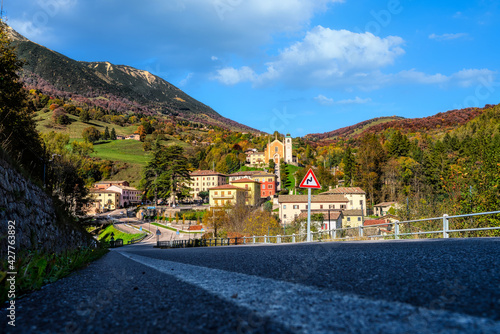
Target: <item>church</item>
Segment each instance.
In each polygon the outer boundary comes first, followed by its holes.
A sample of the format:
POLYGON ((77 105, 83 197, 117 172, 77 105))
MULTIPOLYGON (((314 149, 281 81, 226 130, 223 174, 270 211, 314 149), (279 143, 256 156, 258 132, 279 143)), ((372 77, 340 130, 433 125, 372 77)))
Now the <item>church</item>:
POLYGON ((276 163, 274 164, 279 164, 281 160, 288 164, 295 164, 297 159, 294 159, 292 147, 292 138, 288 133, 283 139, 283 141, 279 140, 276 135, 275 140, 271 142, 270 139, 264 151, 265 152, 255 152, 249 153, 247 159, 247 163, 252 166, 257 166, 262 164, 267 165, 271 159, 276 163))

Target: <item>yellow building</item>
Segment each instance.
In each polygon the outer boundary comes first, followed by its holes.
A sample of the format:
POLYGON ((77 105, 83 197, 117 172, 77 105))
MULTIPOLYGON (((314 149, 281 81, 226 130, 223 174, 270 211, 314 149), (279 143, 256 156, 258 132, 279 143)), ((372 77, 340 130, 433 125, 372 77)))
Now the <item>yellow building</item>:
POLYGON ((245 204, 250 206, 254 206, 258 204, 261 196, 260 195, 260 182, 248 178, 244 178, 238 180, 230 181, 230 183, 246 190, 246 197, 245 204))
POLYGON ((282 142, 276 138, 273 142, 268 143, 265 150, 265 162, 268 163, 271 159, 277 164, 279 164, 282 158, 285 163, 289 164, 293 163, 292 148, 292 138, 288 134, 282 142))
POLYGON ((90 189, 90 194, 91 200, 94 206, 90 208, 94 213, 112 210, 118 209, 120 206, 120 202, 121 194, 118 192, 110 190, 93 188, 94 189, 90 189))
POLYGON ((214 187, 209 189, 209 201, 210 207, 223 206, 227 204, 234 205, 241 205, 245 204, 246 197, 247 191, 243 188, 237 186, 231 185, 220 185, 222 186, 214 187))
POLYGON ((363 225, 363 219, 364 219, 363 215, 362 210, 358 209, 353 209, 355 210, 346 210, 342 211, 343 216, 342 221, 342 228, 354 227, 358 227, 363 225))

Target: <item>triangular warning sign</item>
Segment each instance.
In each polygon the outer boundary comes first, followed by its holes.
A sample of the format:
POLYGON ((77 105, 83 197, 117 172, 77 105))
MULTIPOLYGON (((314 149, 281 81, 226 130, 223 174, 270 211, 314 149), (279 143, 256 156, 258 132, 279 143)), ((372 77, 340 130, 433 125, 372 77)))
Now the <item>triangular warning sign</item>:
POLYGON ((299 186, 301 188, 306 188, 321 189, 321 187, 312 169, 309 169, 299 186))

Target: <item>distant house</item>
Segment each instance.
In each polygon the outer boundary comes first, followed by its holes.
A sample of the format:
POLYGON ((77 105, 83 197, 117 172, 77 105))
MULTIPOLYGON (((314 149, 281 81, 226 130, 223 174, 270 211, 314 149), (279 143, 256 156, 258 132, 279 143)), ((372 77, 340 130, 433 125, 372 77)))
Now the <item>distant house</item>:
POLYGON ((101 181, 94 184, 94 188, 101 189, 106 189, 114 185, 120 186, 124 186, 128 187, 129 186, 129 182, 127 181, 101 181))
POLYGON ((140 135, 138 134, 131 134, 133 135, 129 135, 125 136, 125 140, 135 140, 140 141, 140 135))
POLYGON ((239 171, 241 172, 236 172, 228 175, 229 179, 229 182, 235 181, 240 179, 251 178, 255 175, 263 172, 261 171, 239 171))
POLYGON ((380 217, 386 215, 391 208, 397 209, 397 203, 395 202, 384 202, 374 205, 374 213, 375 215, 380 217))
MULTIPOLYGON (((338 229, 342 228, 342 218, 343 216, 341 211, 323 210, 311 210, 311 215, 319 214, 323 214, 323 219, 322 223, 320 227, 323 230, 338 229)), ((307 210, 302 210, 297 219, 307 219, 307 210)))
POLYGON ((246 195, 247 191, 243 188, 234 185, 226 184, 220 186, 214 187, 209 189, 209 203, 211 207, 223 206, 227 204, 232 205, 245 205, 246 195))
POLYGON ((390 221, 385 219, 372 219, 368 220, 365 220, 363 225, 364 227, 364 235, 382 235, 392 233, 392 226, 390 221))
POLYGON ((104 189, 94 188, 90 190, 90 198, 92 203, 90 207, 89 213, 99 213, 105 211, 118 209, 120 206, 120 200, 121 194, 115 191, 104 189))
POLYGON ((211 188, 227 184, 227 176, 221 173, 209 170, 198 170, 190 173, 191 181, 190 183, 186 182, 184 185, 191 188, 190 193, 191 197, 197 200, 200 199, 199 193, 203 191, 207 191, 211 188))
POLYGON ((355 210, 343 210, 343 214, 342 225, 343 228, 356 227, 362 226, 363 224, 363 215, 362 210, 358 209, 353 209, 355 210))
POLYGON ((233 185, 245 189, 246 195, 245 204, 249 206, 253 206, 258 205, 261 197, 260 186, 260 182, 248 178, 244 178, 229 182, 233 185))
POLYGON ((117 135, 116 138, 118 140, 124 140, 125 138, 125 136, 119 135, 117 135))
POLYGON ((275 195, 276 191, 276 175, 271 173, 261 172, 262 173, 254 174, 251 178, 256 181, 261 183, 260 184, 260 197, 262 198, 271 197, 275 195))
MULTIPOLYGON (((278 197, 279 209, 279 216, 282 224, 288 224, 298 217, 303 211, 308 209, 308 195, 281 195, 278 197)), ((350 209, 349 204, 349 200, 343 195, 336 194, 338 195, 313 195, 311 198, 311 210, 318 210, 322 212, 328 212, 328 210, 341 212, 343 210, 350 209)))
POLYGON ((119 200, 120 207, 124 207, 135 204, 140 204, 141 202, 141 191, 135 188, 127 186, 116 185, 112 185, 106 190, 111 191, 112 191, 120 193, 120 202, 119 200))
POLYGON ((367 214, 366 209, 366 194, 364 190, 359 187, 338 187, 329 190, 329 191, 318 194, 321 195, 344 195, 349 201, 349 210, 363 210, 364 217, 367 214))

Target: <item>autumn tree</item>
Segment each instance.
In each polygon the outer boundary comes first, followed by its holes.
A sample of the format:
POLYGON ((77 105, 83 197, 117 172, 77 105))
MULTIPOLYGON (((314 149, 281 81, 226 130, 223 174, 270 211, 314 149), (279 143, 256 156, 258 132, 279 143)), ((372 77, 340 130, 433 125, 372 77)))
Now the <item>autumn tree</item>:
POLYGON ((82 133, 82 138, 87 142, 93 143, 99 140, 101 136, 100 132, 94 127, 88 127, 84 129, 82 133))

